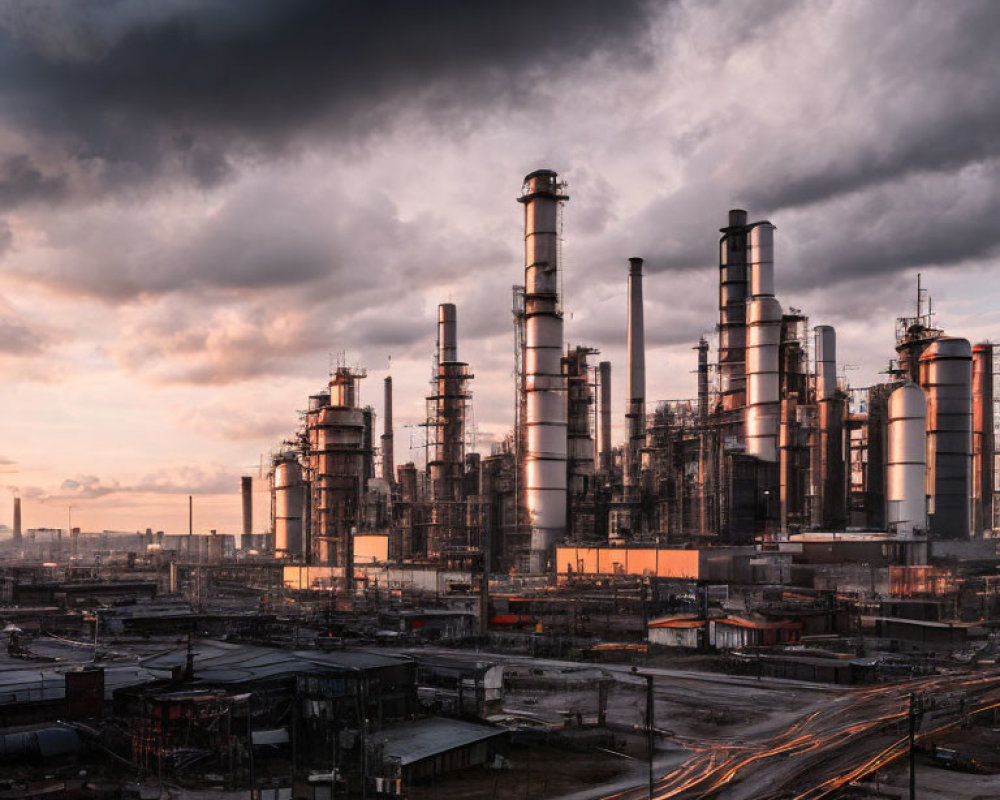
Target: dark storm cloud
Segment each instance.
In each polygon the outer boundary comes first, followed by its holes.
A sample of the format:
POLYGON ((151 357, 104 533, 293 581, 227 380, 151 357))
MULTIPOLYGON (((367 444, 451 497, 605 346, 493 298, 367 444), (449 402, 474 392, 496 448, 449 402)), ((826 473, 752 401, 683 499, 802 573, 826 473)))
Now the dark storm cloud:
MULTIPOLYGON (((0 211, 7 210, 24 202, 49 201, 59 199, 66 192, 66 182, 64 176, 47 176, 32 161, 28 155, 21 154, 4 158, 0 164, 0 211)), ((0 231, 0 250, 3 246, 3 233, 0 231)), ((4 225, 8 238, 10 231, 4 225)))
POLYGON ((72 139, 68 152, 76 159, 131 166, 116 176, 133 179, 156 174, 168 161, 179 163, 188 174, 208 186, 229 174, 231 154, 243 148, 271 153, 322 122, 325 135, 367 133, 398 106, 419 99, 445 122, 476 107, 490 108, 531 91, 522 77, 600 51, 621 51, 622 58, 634 57, 650 14, 644 1, 606 3, 599 0, 516 0, 475 4, 464 0, 341 0, 320 3, 313 0, 220 0, 202 3, 168 2, 141 13, 131 2, 45 3, 27 1, 7 4, 0 17, 0 88, 7 122, 28 131, 72 139))

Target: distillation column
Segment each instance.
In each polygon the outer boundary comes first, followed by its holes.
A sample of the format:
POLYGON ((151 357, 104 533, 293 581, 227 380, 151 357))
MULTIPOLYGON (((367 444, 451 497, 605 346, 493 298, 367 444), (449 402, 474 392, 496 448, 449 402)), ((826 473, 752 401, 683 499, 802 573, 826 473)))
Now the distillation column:
POLYGON ((565 535, 567 508, 567 430, 565 381, 561 373, 563 338, 563 317, 559 294, 558 231, 560 204, 567 199, 554 171, 540 170, 526 176, 519 201, 525 206, 525 313, 524 383, 526 413, 525 493, 530 533, 529 570, 536 574, 544 571, 557 541, 565 535))
POLYGON ((818 476, 813 479, 817 496, 817 508, 822 526, 835 529, 844 526, 846 519, 846 502, 842 436, 844 412, 844 399, 837 386, 836 353, 836 333, 832 326, 823 325, 815 327, 815 393, 818 410, 818 457, 814 462, 818 470, 818 476))
POLYGON ((719 356, 720 392, 723 411, 730 411, 742 408, 745 403, 746 391, 746 301, 748 295, 746 237, 747 211, 733 208, 729 213, 729 225, 721 230, 723 235, 720 241, 719 356))
POLYGON ((431 507, 431 519, 427 540, 427 556, 433 558, 460 557, 467 554, 470 545, 465 524, 465 512, 462 506, 463 472, 465 441, 465 421, 469 397, 467 385, 472 376, 467 363, 457 361, 457 309, 453 303, 442 303, 438 309, 438 363, 433 395, 428 400, 428 426, 433 436, 433 447, 428 467, 431 507))
POLYGON ((747 403, 744 410, 746 452, 763 462, 772 463, 777 462, 777 447, 780 400, 779 352, 781 333, 782 309, 774 295, 773 234, 774 226, 767 222, 754 223, 749 235, 749 271, 752 283, 752 299, 748 305, 749 339, 746 354, 747 388, 747 403))

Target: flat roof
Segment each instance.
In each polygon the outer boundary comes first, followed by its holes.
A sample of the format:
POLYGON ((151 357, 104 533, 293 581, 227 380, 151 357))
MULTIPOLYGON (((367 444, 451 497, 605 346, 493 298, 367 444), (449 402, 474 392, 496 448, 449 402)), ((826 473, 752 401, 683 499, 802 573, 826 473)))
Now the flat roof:
POLYGON ((399 758, 402 765, 407 766, 455 749, 506 735, 506 730, 463 721, 435 717, 392 725, 372 737, 383 746, 385 755, 392 758, 399 758))

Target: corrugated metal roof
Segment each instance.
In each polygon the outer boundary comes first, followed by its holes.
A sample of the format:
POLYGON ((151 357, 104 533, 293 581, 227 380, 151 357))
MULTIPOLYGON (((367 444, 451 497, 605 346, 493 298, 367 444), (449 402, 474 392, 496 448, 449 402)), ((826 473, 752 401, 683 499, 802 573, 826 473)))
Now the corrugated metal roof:
POLYGON ((374 739, 378 742, 384 744, 384 752, 386 756, 400 759, 402 765, 406 766, 454 749, 506 735, 505 730, 458 720, 439 718, 426 719, 398 724, 374 735, 374 739))
MULTIPOLYGON (((293 651, 253 645, 206 640, 193 643, 195 679, 201 681, 219 683, 240 683, 283 675, 337 671, 367 670, 410 663, 411 659, 404 656, 396 656, 360 650, 340 650, 332 652, 310 651, 293 651)), ((176 667, 184 667, 187 655, 185 647, 144 660, 144 665, 150 669, 168 672, 176 667)))

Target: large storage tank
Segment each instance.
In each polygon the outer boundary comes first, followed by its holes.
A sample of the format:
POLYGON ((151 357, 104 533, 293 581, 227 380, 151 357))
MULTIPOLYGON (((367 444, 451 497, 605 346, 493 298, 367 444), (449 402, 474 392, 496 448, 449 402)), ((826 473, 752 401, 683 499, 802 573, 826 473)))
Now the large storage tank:
POLYGON ((926 530, 926 426, 927 406, 923 390, 916 384, 908 383, 893 391, 889 399, 888 414, 888 438, 887 481, 888 523, 890 530, 909 535, 926 530))
POLYGON ((920 358, 920 382, 927 397, 927 492, 930 498, 928 507, 929 529, 932 537, 944 539, 960 539, 969 537, 970 528, 972 401, 972 352, 968 339, 943 337, 932 342, 920 358))
POLYGON ((275 513, 274 528, 276 553, 291 559, 300 559, 303 554, 303 524, 304 490, 300 465, 294 454, 281 454, 274 461, 274 491, 275 513))

